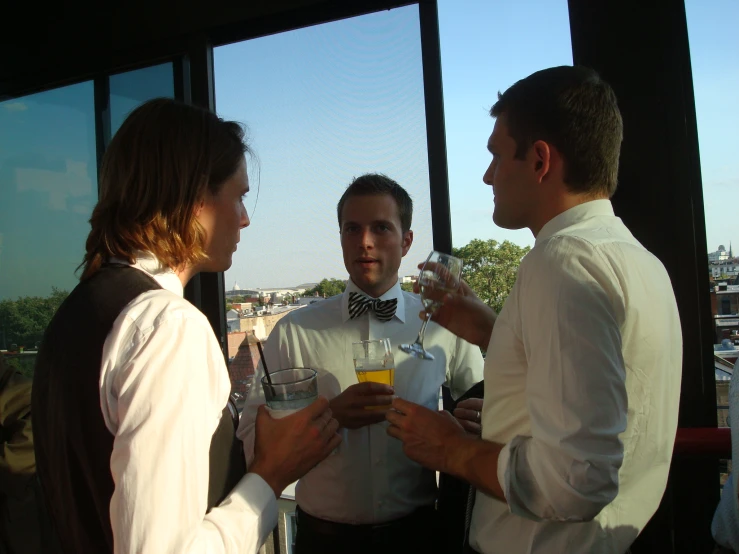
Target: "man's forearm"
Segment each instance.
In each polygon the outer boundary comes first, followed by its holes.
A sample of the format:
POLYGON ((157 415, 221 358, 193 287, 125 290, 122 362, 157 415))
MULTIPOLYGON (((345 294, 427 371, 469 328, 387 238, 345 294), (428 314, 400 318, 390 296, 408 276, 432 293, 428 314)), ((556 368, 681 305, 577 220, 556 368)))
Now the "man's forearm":
POLYGON ((504 502, 505 496, 497 477, 498 469, 498 457, 504 445, 466 436, 458 439, 449 445, 445 472, 471 483, 475 488, 504 502))

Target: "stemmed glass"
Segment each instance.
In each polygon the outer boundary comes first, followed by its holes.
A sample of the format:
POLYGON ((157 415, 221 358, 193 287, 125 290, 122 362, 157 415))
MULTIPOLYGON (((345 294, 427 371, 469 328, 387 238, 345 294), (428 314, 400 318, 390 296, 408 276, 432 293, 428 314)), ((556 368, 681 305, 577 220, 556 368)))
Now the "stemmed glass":
POLYGON ((413 344, 403 344, 399 346, 401 350, 415 357, 427 360, 434 360, 433 355, 423 348, 423 341, 426 328, 433 314, 443 304, 437 298, 446 293, 453 293, 458 290, 463 263, 461 259, 441 252, 432 251, 426 260, 419 274, 419 284, 423 306, 426 312, 426 316, 416 340, 413 344))

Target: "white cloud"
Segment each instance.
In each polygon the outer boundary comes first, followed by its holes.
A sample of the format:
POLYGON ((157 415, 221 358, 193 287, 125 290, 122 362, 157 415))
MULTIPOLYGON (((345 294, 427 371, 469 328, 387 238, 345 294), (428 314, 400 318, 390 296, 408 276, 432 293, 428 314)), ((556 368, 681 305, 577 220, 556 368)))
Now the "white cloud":
POLYGON ((21 102, 5 102, 0 105, 7 110, 13 112, 17 112, 24 111, 28 109, 28 107, 25 103, 21 102))

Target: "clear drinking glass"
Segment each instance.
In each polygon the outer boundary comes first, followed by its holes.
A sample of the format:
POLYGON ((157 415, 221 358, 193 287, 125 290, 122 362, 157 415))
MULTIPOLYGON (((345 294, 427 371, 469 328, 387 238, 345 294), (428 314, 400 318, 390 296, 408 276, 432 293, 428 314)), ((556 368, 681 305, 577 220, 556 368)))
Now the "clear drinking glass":
POLYGON ((271 385, 266 375, 262 377, 261 381, 269 413, 273 418, 278 419, 292 414, 306 407, 318 398, 317 374, 315 370, 307 368, 290 368, 276 371, 270 373, 271 385))
MULTIPOLYGON (((362 341, 352 343, 353 358, 357 377, 360 382, 374 382, 394 386, 394 379, 395 363, 391 348, 390 340, 387 338, 362 341)), ((367 409, 388 409, 387 405, 383 406, 368 406, 367 409)))
POLYGON ((415 342, 411 344, 403 344, 399 346, 401 350, 418 358, 429 360, 434 360, 433 355, 424 349, 423 341, 426 328, 433 314, 443 303, 436 298, 446 293, 454 293, 458 289, 463 265, 462 260, 448 254, 432 251, 425 262, 419 274, 419 283, 422 302, 426 313, 426 317, 422 325, 418 336, 415 342))

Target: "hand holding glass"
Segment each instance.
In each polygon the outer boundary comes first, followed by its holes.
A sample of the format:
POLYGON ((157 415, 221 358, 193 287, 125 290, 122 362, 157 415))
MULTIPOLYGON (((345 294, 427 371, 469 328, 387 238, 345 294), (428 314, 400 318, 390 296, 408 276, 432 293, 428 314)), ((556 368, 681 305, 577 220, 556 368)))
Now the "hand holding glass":
POLYGON ((402 344, 399 348, 403 351, 416 357, 427 360, 434 360, 433 354, 424 349, 423 341, 426 328, 433 314, 443 304, 438 298, 440 293, 455 293, 459 287, 463 263, 461 259, 434 250, 428 257, 419 274, 419 284, 422 302, 426 313, 426 317, 422 325, 418 336, 415 342, 411 344, 402 344))
MULTIPOLYGON (((382 339, 371 340, 356 342, 352 343, 353 356, 356 374, 359 382, 373 382, 394 386, 394 378, 395 364, 389 339, 384 338, 382 339)), ((365 409, 386 409, 390 406, 369 406, 365 409)))
POLYGON ((306 407, 318 398, 317 374, 315 370, 307 368, 289 368, 270 373, 271 385, 265 375, 261 380, 269 413, 276 420, 292 414, 306 407))

